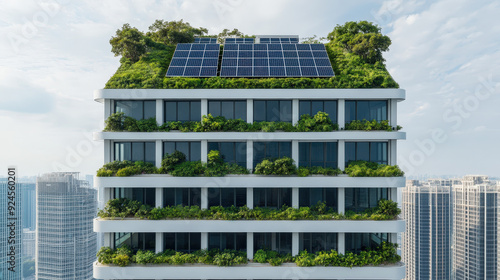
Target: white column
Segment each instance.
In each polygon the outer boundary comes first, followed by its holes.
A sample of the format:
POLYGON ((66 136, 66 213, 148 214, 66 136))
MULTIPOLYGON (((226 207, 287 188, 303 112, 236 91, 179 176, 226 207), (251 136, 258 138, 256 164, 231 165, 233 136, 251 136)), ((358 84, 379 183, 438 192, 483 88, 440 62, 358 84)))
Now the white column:
POLYGON ((389 236, 389 242, 393 243, 397 243, 397 241, 398 233, 390 233, 389 236))
POLYGON ((111 140, 104 140, 104 162, 105 164, 111 162, 114 158, 112 154, 112 145, 111 140))
POLYGON ((156 167, 159 168, 161 167, 161 163, 163 158, 162 152, 163 149, 162 144, 162 140, 156 140, 155 143, 155 157, 156 167))
POLYGON ((293 187, 292 190, 292 207, 298 209, 299 207, 299 188, 297 187, 293 187))
POLYGON ((253 209, 254 205, 253 187, 247 187, 246 190, 246 203, 248 208, 253 209))
POLYGON ((246 168, 252 170, 253 170, 253 142, 252 140, 248 140, 246 143, 246 168))
POLYGON ((292 102, 292 124, 296 125, 300 118, 299 113, 299 100, 297 99, 293 99, 292 102))
POLYGON ((292 255, 295 256, 299 254, 299 233, 297 232, 293 232, 292 235, 292 255))
POLYGON ((158 124, 158 125, 162 125, 164 122, 164 118, 163 120, 164 115, 163 108, 163 100, 161 99, 157 99, 156 102, 156 120, 158 124))
POLYGON ((104 233, 104 242, 103 246, 106 247, 111 247, 113 246, 112 239, 114 233, 104 233))
POLYGON ((112 106, 113 104, 112 100, 108 99, 104 99, 104 120, 107 120, 110 115, 112 114, 113 110, 112 106))
POLYGON ((338 253, 341 254, 345 254, 345 233, 341 232, 340 232, 337 234, 338 238, 338 245, 337 243, 338 253))
POLYGON ((338 143, 338 168, 343 171, 345 168, 345 140, 339 140, 338 143))
POLYGON ((247 122, 249 123, 253 123, 253 99, 248 99, 247 102, 247 122))
POLYGON ((201 209, 208 209, 208 188, 204 187, 202 188, 201 189, 201 209))
POLYGON ((341 187, 339 188, 338 189, 338 203, 337 209, 338 207, 338 213, 345 213, 345 188, 341 187))
POLYGON ((206 140, 202 140, 201 143, 201 161, 206 163, 207 162, 208 148, 208 141, 206 140))
POLYGON ((389 199, 391 200, 399 203, 398 198, 398 189, 396 188, 391 188, 390 190, 389 199))
POLYGON ((389 125, 396 128, 398 124, 397 123, 397 100, 396 100, 393 99, 388 101, 388 106, 390 111, 389 116, 389 125))
POLYGON ((163 208, 163 188, 156 188, 155 191, 155 207, 158 207, 163 208))
POLYGON ((208 115, 208 100, 206 99, 201 99, 201 117, 208 115))
POLYGON ((253 232, 247 232, 247 258, 251 260, 252 258, 253 260, 254 248, 254 241, 253 232))
POLYGON ((299 142, 297 140, 293 140, 292 143, 292 158, 297 166, 299 165, 299 142))
POLYGON ((345 101, 344 99, 340 99, 339 101, 338 99, 338 114, 337 118, 339 127, 340 130, 344 128, 345 126, 345 101))
POLYGON ((202 232, 201 235, 201 248, 202 250, 207 249, 208 249, 208 233, 206 232, 202 232))
POLYGON ((156 235, 156 240, 155 249, 156 253, 164 252, 163 251, 163 246, 164 248, 163 239, 163 233, 161 232, 157 232, 156 235))
POLYGON ((397 140, 390 140, 388 144, 389 144, 389 164, 392 165, 396 165, 397 163, 397 140))

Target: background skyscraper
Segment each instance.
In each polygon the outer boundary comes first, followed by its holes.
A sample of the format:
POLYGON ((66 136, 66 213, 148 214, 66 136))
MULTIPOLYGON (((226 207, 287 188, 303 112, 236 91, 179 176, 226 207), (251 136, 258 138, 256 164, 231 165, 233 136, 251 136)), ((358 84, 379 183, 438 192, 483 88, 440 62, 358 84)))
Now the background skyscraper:
POLYGON ((92 264, 95 260, 97 247, 96 240, 96 235, 93 231, 92 221, 96 214, 97 206, 97 191, 89 187, 86 181, 78 180, 78 173, 49 173, 37 179, 37 196, 36 241, 37 246, 36 253, 36 271, 37 279, 49 280, 62 279, 83 280, 92 279, 92 264))

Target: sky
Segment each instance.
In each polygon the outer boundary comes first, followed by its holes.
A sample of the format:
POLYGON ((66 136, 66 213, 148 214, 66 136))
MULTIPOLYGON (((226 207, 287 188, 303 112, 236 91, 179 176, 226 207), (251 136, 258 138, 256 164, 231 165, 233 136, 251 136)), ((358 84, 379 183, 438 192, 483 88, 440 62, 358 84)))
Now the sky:
POLYGON ((17 166, 20 176, 30 176, 56 171, 76 171, 92 175, 103 163, 103 142, 92 141, 92 132, 103 130, 103 105, 93 101, 93 91, 102 88, 119 66, 119 58, 112 55, 109 40, 125 22, 144 31, 157 19, 188 21, 192 26, 208 28, 210 34, 217 34, 225 28, 237 28, 245 34, 257 35, 276 34, 298 35, 303 38, 315 35, 325 37, 336 25, 351 21, 367 20, 376 24, 393 40, 390 50, 384 54, 388 70, 406 93, 406 100, 398 104, 398 122, 407 134, 407 140, 398 142, 398 163, 408 176, 481 174, 500 177, 500 124, 500 46, 499 1, 439 0, 435 1, 403 0, 376 1, 366 0, 339 1, 333 0, 192 0, 138 1, 0 0, 0 176, 6 176, 8 166, 17 166))

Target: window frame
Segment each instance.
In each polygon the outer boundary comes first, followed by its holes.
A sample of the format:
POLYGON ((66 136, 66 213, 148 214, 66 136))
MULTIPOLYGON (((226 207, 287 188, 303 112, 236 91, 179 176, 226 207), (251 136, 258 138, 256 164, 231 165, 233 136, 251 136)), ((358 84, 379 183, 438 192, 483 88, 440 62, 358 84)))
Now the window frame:
MULTIPOLYGON (((384 117, 380 119, 375 118, 375 120, 379 121, 389 120, 389 104, 388 100, 345 100, 345 122, 348 123, 352 121, 357 120, 361 121, 366 118, 360 119, 359 112, 360 111, 359 106, 360 102, 369 102, 367 103, 374 102, 385 102, 385 117, 384 117), (348 107, 350 102, 354 102, 354 114, 355 118, 350 120, 350 116, 348 116, 348 112, 347 107, 348 107)), ((371 119, 367 121, 371 121, 374 119, 371 119)), ((369 107, 370 109, 370 104, 369 107)))
POLYGON ((164 122, 169 122, 178 121, 182 122, 197 121, 201 121, 201 100, 164 100, 163 104, 163 108, 164 112, 163 111, 164 122), (188 102, 189 104, 189 110, 188 114, 189 116, 189 120, 179 120, 179 103, 182 102, 188 102), (170 102, 175 103, 175 112, 176 116, 175 120, 168 120, 167 115, 167 103, 169 103, 170 102), (194 113, 193 110, 193 103, 198 103, 200 107, 199 108, 199 112, 198 116, 194 119, 192 115, 194 113))
POLYGON ((148 162, 154 164, 156 164, 156 144, 155 142, 147 141, 114 141, 113 144, 113 157, 114 161, 122 161, 127 160, 133 162, 139 161, 148 162), (121 144, 129 144, 130 146, 130 159, 125 159, 125 155, 123 159, 120 159, 120 151, 116 152, 122 148, 116 148, 121 144), (139 143, 143 144, 143 160, 133 160, 134 150, 134 144, 138 144, 139 143), (147 149, 148 143, 153 149, 152 155, 150 155, 152 160, 147 161, 147 149))
POLYGON ((215 150, 219 151, 221 157, 223 158, 224 162, 229 163, 229 164, 234 163, 245 168, 247 167, 246 165, 248 156, 247 151, 248 151, 247 142, 235 141, 222 141, 220 142, 215 141, 211 142, 208 142, 207 147, 207 152, 211 152, 209 151, 215 150), (232 143, 233 145, 232 150, 233 148, 234 159, 228 161, 225 157, 221 152, 221 144, 223 143, 232 143), (238 153, 238 146, 236 145, 244 145, 245 150, 244 154, 245 160, 240 162, 237 161, 238 153), (211 143, 212 145, 217 144, 217 149, 211 149, 210 147, 211 143))
POLYGON ((222 103, 225 102, 230 102, 232 103, 233 111, 233 116, 230 118, 225 118, 228 119, 241 119, 246 122, 247 122, 247 100, 208 100, 207 105, 208 106, 207 111, 210 115, 211 113, 213 117, 219 116, 223 116, 222 111, 223 111, 222 107, 222 103), (244 113, 244 118, 236 118, 236 103, 239 102, 244 103, 245 112, 244 113), (216 101, 219 105, 220 114, 216 115, 212 114, 211 111, 211 103, 215 103, 216 101))
MULTIPOLYGON (((156 120, 156 100, 114 100, 113 108, 114 112, 114 113, 118 113, 118 103, 123 102, 141 102, 142 112, 142 117, 140 118, 134 118, 137 120, 142 120, 146 119, 155 118, 156 120), (154 103, 153 109, 154 107, 154 112, 153 116, 149 117, 150 118, 145 118, 146 110, 146 102, 149 102, 154 103)), ((125 114, 125 116, 129 116, 129 115, 125 114)), ((130 117, 134 117, 132 116, 130 116, 130 117)), ((124 111, 119 111, 122 112, 124 111)))
POLYGON ((312 113, 313 111, 313 102, 321 102, 322 104, 322 112, 328 113, 330 118, 333 123, 337 123, 338 121, 338 111, 339 113, 338 106, 338 100, 316 100, 312 99, 308 100, 309 99, 305 99, 303 100, 299 100, 299 120, 302 115, 309 114, 312 118, 312 116, 316 115, 312 113), (333 115, 325 111, 325 102, 335 102, 334 111, 335 109, 335 114, 333 115), (301 111, 303 102, 304 104, 305 102, 309 102, 308 107, 309 113, 302 113, 301 111))
POLYGON ((293 101, 288 99, 278 100, 271 99, 271 100, 265 99, 267 100, 254 100, 253 103, 253 122, 259 122, 263 121, 270 122, 285 122, 292 123, 293 121, 293 116, 294 112, 293 105, 293 101), (269 102, 278 102, 278 108, 279 112, 278 116, 278 120, 274 120, 270 119, 270 116, 268 116, 268 106, 269 102), (290 107, 291 111, 289 115, 289 120, 281 120, 285 117, 283 117, 282 106, 281 102, 290 102, 290 107), (264 110, 265 114, 265 116, 262 120, 256 119, 256 116, 259 115, 259 112, 256 112, 256 107, 257 109, 256 103, 260 103, 258 102, 265 102, 264 110))
POLYGON ((273 141, 260 141, 258 142, 253 142, 253 148, 252 146, 253 152, 253 168, 255 168, 258 163, 265 159, 272 159, 277 157, 272 157, 268 156, 268 148, 270 143, 277 143, 278 145, 278 155, 277 159, 288 155, 283 155, 282 149, 283 151, 284 147, 281 145, 285 143, 289 145, 290 149, 288 158, 292 158, 292 142, 286 141, 281 141, 277 142, 273 141), (256 145, 263 145, 261 144, 265 145, 264 150, 265 156, 261 159, 257 159, 255 155, 256 155, 256 149, 257 151, 256 145))
POLYGON ((369 162, 373 162, 381 164, 385 164, 388 165, 389 163, 389 142, 385 141, 358 141, 354 142, 348 141, 350 142, 345 142, 345 167, 347 167, 351 161, 356 161, 363 160, 358 158, 358 144, 361 143, 368 143, 368 156, 369 162), (380 143, 385 144, 385 152, 386 152, 384 156, 386 159, 386 161, 373 161, 372 158, 372 144, 377 144, 380 143), (348 145, 350 144, 354 144, 354 160, 352 160, 348 159, 348 145))
POLYGON ((162 144, 162 153, 164 158, 167 154, 166 149, 166 144, 169 143, 173 143, 174 145, 174 151, 180 151, 177 149, 177 145, 183 143, 187 143, 188 145, 188 149, 189 155, 186 155, 186 160, 189 161, 200 161, 201 159, 201 141, 163 141, 162 144), (197 157, 196 158, 198 159, 193 159, 193 144, 198 144, 199 146, 199 153, 197 157))
POLYGON ((332 141, 334 142, 299 142, 299 161, 298 166, 301 167, 313 167, 311 157, 313 154, 312 152, 311 154, 312 144, 321 143, 323 144, 323 162, 322 167, 328 168, 327 163, 331 161, 327 161, 327 155, 328 157, 327 150, 327 145, 330 144, 334 144, 335 147, 332 148, 333 151, 335 151, 335 155, 334 159, 336 160, 330 162, 337 163, 333 165, 335 166, 329 166, 333 168, 338 168, 339 165, 338 160, 338 146, 339 146, 337 141, 332 141), (307 148, 309 152, 309 157, 306 161, 309 163, 306 165, 301 164, 305 161, 301 159, 301 155, 302 153, 301 151, 304 144, 308 144, 307 148))

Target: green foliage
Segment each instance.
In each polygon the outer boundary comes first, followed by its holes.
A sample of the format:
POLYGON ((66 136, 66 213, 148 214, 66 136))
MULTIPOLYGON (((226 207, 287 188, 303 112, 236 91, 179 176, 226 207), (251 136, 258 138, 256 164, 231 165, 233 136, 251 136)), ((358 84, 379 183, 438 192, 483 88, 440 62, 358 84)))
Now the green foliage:
POLYGON ((375 209, 375 214, 378 214, 392 216, 396 217, 397 216, 401 213, 401 209, 399 209, 397 202, 383 199, 378 202, 378 206, 375 209))
POLYGON ((124 129, 124 124, 125 116, 123 112, 119 112, 111 114, 105 122, 105 126, 104 131, 123 131, 124 129))
POLYGON ((298 132, 307 132, 311 131, 318 132, 326 132, 336 130, 338 130, 338 125, 333 123, 326 112, 319 112, 313 117, 306 114, 301 116, 301 117, 297 124, 296 128, 298 132))
POLYGON ((157 173, 156 167, 151 163, 146 163, 142 161, 130 162, 132 161, 114 161, 104 165, 104 166, 97 171, 97 176, 99 177, 120 176, 118 177, 125 176, 130 176, 138 174, 153 174, 157 173))
POLYGON ((165 155, 163 159, 161 164, 160 173, 167 173, 174 170, 175 166, 180 164, 186 161, 186 156, 181 152, 176 150, 173 153, 165 155))
POLYGON ((325 167, 314 166, 312 167, 299 167, 297 170, 297 175, 301 177, 303 177, 311 175, 316 175, 333 176, 337 176, 343 173, 342 172, 339 168, 325 167))
POLYGON ((293 159, 287 157, 284 157, 273 160, 264 159, 261 163, 257 164, 255 168, 254 174, 271 175, 289 175, 296 174, 296 167, 293 159))
MULTIPOLYGON (((362 130, 369 131, 378 130, 393 131, 393 127, 390 126, 388 121, 386 120, 379 121, 375 120, 369 121, 365 119, 363 120, 354 120, 350 122, 345 124, 345 130, 362 130)), ((399 130, 401 126, 397 126, 396 129, 399 130)))
POLYGON ((133 63, 138 61, 148 50, 146 43, 146 39, 143 33, 136 28, 132 28, 129 24, 123 24, 122 29, 118 29, 115 36, 110 39, 110 43, 112 47, 112 52, 117 56, 121 55, 123 57, 129 60, 133 63))
POLYGON ((205 28, 196 28, 192 27, 189 23, 185 22, 184 23, 182 19, 178 21, 171 21, 157 20, 149 27, 149 31, 147 34, 152 40, 158 43, 162 43, 168 45, 173 45, 179 43, 190 43, 194 42, 194 35, 201 36, 209 31, 205 28))
POLYGON ((349 163, 348 167, 345 169, 345 173, 352 177, 399 177, 404 176, 404 172, 396 165, 393 166, 371 162, 363 161, 354 161, 349 163))

